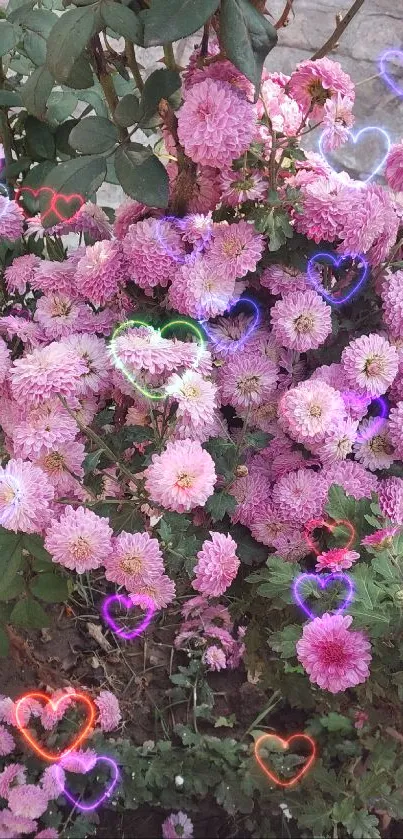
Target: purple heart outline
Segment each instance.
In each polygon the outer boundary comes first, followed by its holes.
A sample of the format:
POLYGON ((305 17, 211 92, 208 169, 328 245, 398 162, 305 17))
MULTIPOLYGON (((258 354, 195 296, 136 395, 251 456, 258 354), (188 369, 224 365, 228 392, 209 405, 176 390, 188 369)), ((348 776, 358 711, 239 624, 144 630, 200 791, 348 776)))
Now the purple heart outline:
POLYGON ((145 595, 131 595, 130 597, 123 595, 115 594, 107 597, 103 600, 101 608, 103 618, 109 626, 118 636, 127 640, 132 640, 141 634, 146 629, 150 622, 155 611, 155 605, 152 599, 145 595), (127 609, 132 608, 136 605, 141 605, 145 600, 147 604, 146 609, 147 609, 145 617, 143 620, 134 630, 127 632, 119 627, 109 613, 110 606, 115 602, 127 609))
MULTIPOLYGON (((78 809, 86 812, 95 810, 104 800, 110 796, 120 777, 118 768, 116 763, 112 758, 102 755, 97 757, 94 766, 98 763, 107 763, 112 767, 113 773, 111 782, 103 794, 96 799, 92 804, 81 804, 79 798, 77 799, 67 790, 63 781, 62 780, 60 771, 62 767, 58 764, 56 764, 56 771, 62 794, 78 809)), ((75 758, 85 766, 85 760, 80 761, 80 757, 76 754, 75 758)), ((84 773, 88 772, 88 767, 84 768, 84 773)))
POLYGON ((380 396, 372 400, 368 408, 373 404, 377 403, 380 407, 380 413, 374 417, 369 418, 377 421, 366 432, 357 435, 356 442, 365 442, 375 436, 375 428, 378 436, 388 417, 388 406, 384 397, 380 396))
POLYGON ((346 574, 342 572, 339 572, 321 576, 313 573, 304 573, 300 575, 295 579, 292 590, 294 599, 297 604, 312 621, 319 616, 312 613, 304 603, 300 591, 301 586, 308 581, 312 581, 318 585, 322 590, 326 588, 328 584, 338 580, 344 583, 347 589, 347 594, 345 598, 334 614, 339 614, 348 608, 354 597, 354 587, 352 579, 346 574))
POLYGON ((209 330, 206 326, 207 320, 198 320, 199 323, 211 342, 215 345, 216 350, 226 349, 230 353, 234 352, 246 343, 250 336, 258 326, 260 322, 260 310, 258 304, 253 299, 244 297, 238 299, 228 310, 225 314, 230 314, 235 308, 243 303, 247 303, 254 309, 255 315, 254 319, 241 338, 237 341, 233 341, 233 346, 226 343, 220 343, 209 330))
POLYGON ((368 263, 362 254, 349 254, 340 257, 336 257, 332 254, 327 252, 320 252, 313 255, 308 262, 307 267, 307 272, 308 278, 311 284, 319 294, 331 304, 336 305, 341 305, 348 302, 359 290, 367 278, 369 271, 368 263), (342 263, 348 260, 359 260, 362 264, 362 275, 349 291, 342 297, 337 299, 327 292, 323 288, 315 275, 314 269, 314 265, 320 258, 328 260, 336 268, 340 267, 342 263))
MULTIPOLYGON (((386 131, 378 126, 366 126, 356 133, 355 134, 349 129, 347 133, 355 146, 360 137, 367 132, 376 132, 382 135, 386 142, 387 149, 381 161, 365 180, 357 183, 361 186, 369 183, 382 168, 389 154, 391 147, 391 142, 389 136, 386 131)), ((323 143, 326 133, 326 128, 319 137, 319 149, 320 153, 334 174, 339 174, 330 163, 323 148, 323 143)))
POLYGON ((379 61, 380 74, 384 80, 387 85, 392 89, 394 93, 399 96, 403 96, 403 87, 395 83, 391 78, 386 68, 386 62, 391 60, 393 56, 397 56, 402 63, 402 71, 403 69, 403 51, 396 49, 389 49, 381 54, 379 61))

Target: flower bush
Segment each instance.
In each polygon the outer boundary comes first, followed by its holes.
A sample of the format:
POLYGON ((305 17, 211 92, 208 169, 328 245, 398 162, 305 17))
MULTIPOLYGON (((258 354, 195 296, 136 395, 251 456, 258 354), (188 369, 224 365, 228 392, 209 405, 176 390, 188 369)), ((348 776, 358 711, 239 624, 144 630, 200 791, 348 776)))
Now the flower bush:
MULTIPOLYGON (((342 150, 354 121, 354 83, 338 62, 323 55, 301 62, 289 76, 262 67, 278 36, 256 1, 208 0, 190 12, 183 0, 129 3, 102 2, 55 10, 19 6, 11 0, 0 21, 0 108, 7 186, 0 198, 0 256, 2 287, 0 362, 2 461, 0 469, 0 647, 3 657, 52 623, 56 603, 64 603, 71 621, 90 607, 97 621, 103 597, 121 590, 145 610, 151 601, 156 613, 146 638, 166 623, 174 627, 164 693, 168 713, 176 703, 191 709, 191 718, 179 721, 159 710, 155 737, 138 746, 130 737, 131 708, 119 694, 70 680, 95 696, 99 724, 83 747, 87 769, 71 753, 58 764, 62 771, 86 776, 70 781, 83 800, 103 774, 95 768, 95 755, 110 755, 120 767, 120 784, 103 806, 124 815, 146 805, 157 810, 162 837, 192 837, 204 797, 222 835, 259 837, 299 831, 303 836, 377 838, 403 816, 400 715, 403 688, 401 658, 403 517, 402 424, 403 145, 392 147, 385 166, 386 184, 336 174, 322 155, 304 150, 304 135, 319 128, 325 151, 342 150), (317 740, 318 755, 310 771, 296 786, 282 789, 262 773, 254 757, 254 745, 266 728, 286 737, 302 730, 317 740), (308 622, 291 594, 301 572, 346 572, 354 585, 354 598, 341 615, 338 588, 306 591, 319 613, 308 622), (133 46, 164 45, 165 66, 143 79, 133 46), (221 676, 230 686, 232 670, 239 675, 245 704, 219 711, 221 676), (96 203, 97 190, 106 178, 127 193, 115 212, 96 203), (202 28, 186 68, 177 68, 171 43, 202 28), (131 141, 138 128, 146 131, 154 148, 131 141), (84 115, 71 117, 80 102, 88 102, 84 115), (46 55, 38 33, 49 34, 46 55)), ((18 739, 13 699, 0 700, 0 823, 3 837, 95 836, 102 814, 67 812, 59 776, 18 739)), ((28 710, 44 727, 49 745, 61 744, 69 722, 35 703, 28 710)), ((304 758, 274 752, 265 755, 287 784, 304 758)))

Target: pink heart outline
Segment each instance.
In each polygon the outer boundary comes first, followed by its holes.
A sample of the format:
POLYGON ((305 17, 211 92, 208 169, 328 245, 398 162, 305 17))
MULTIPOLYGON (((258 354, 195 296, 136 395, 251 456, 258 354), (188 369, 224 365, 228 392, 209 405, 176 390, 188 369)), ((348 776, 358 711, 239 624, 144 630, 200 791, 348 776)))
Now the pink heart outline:
POLYGON ((132 640, 142 633, 147 627, 151 620, 156 609, 154 602, 151 598, 145 595, 132 595, 129 597, 124 595, 116 594, 107 596, 102 603, 101 609, 104 620, 115 633, 126 640, 132 640), (109 613, 109 608, 112 603, 116 601, 120 605, 128 609, 145 601, 147 602, 146 614, 142 622, 134 630, 127 632, 121 629, 109 613))
MULTIPOLYGON (((96 764, 102 762, 110 764, 113 769, 113 775, 112 780, 104 793, 100 796, 91 804, 81 804, 79 799, 74 798, 68 790, 62 780, 60 771, 62 768, 60 764, 56 764, 56 772, 59 783, 62 788, 61 793, 78 809, 87 812, 94 810, 107 798, 110 797, 112 791, 118 782, 120 775, 116 762, 111 758, 104 755, 99 755, 96 760, 93 769, 96 764)), ((78 754, 74 756, 84 768, 84 774, 89 771, 88 764, 85 766, 86 762, 85 757, 81 758, 78 754)))
MULTIPOLYGON (((347 131, 348 135, 355 145, 361 136, 368 131, 375 131, 381 134, 386 140, 387 150, 381 161, 378 165, 364 181, 358 181, 354 182, 360 187, 369 183, 382 168, 387 159, 392 145, 389 136, 386 131, 378 126, 367 126, 355 133, 350 130, 347 131)), ((323 148, 323 141, 326 134, 326 128, 319 137, 319 152, 335 175, 339 174, 330 163, 323 148)), ((351 186, 355 185, 353 181, 351 186)))

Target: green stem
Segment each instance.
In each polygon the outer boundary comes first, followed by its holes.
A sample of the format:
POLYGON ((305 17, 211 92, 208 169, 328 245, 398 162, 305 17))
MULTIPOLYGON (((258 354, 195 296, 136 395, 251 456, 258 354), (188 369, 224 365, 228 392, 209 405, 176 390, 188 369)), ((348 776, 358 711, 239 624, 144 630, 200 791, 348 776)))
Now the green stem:
POLYGON ((128 40, 125 40, 125 49, 127 61, 129 67, 132 73, 134 79, 140 92, 142 92, 144 88, 144 82, 142 78, 135 54, 134 46, 132 42, 128 40))
POLYGON ((175 71, 177 70, 177 66, 174 54, 172 43, 168 43, 163 46, 166 66, 169 69, 175 71))

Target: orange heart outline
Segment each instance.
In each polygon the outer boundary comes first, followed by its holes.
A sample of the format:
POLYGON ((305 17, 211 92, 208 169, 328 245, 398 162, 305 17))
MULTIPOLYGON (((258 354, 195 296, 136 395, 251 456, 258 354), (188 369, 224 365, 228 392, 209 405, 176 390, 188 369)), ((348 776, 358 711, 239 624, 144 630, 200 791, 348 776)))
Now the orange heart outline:
POLYGON ((95 706, 90 698, 86 694, 76 692, 63 695, 55 702, 46 694, 42 692, 31 692, 22 696, 16 703, 15 712, 17 727, 23 736, 37 754, 46 760, 56 762, 76 748, 87 736, 94 723, 96 712, 95 706), (60 703, 69 699, 74 699, 83 702, 89 710, 89 716, 86 725, 73 742, 71 746, 57 755, 40 748, 35 740, 24 726, 19 717, 19 713, 23 702, 31 698, 44 700, 46 703, 50 704, 55 711, 60 703))
POLYGON ((267 733, 260 736, 255 743, 254 750, 254 754, 257 762, 265 774, 276 784, 283 787, 290 787, 295 785, 308 771, 316 757, 316 743, 311 737, 302 733, 293 734, 289 739, 284 739, 277 735, 267 733), (279 779, 278 776, 271 772, 263 762, 258 753, 258 749, 262 742, 269 738, 275 739, 280 743, 284 749, 288 749, 292 741, 298 739, 308 741, 312 749, 312 752, 307 761, 294 777, 289 781, 284 782, 279 779))
POLYGON ((321 550, 318 551, 314 542, 311 538, 311 535, 314 530, 321 527, 327 528, 332 534, 338 525, 345 525, 347 529, 350 533, 350 537, 347 543, 343 548, 345 550, 350 550, 352 544, 353 544, 356 534, 355 528, 349 520, 336 520, 332 523, 323 519, 310 519, 304 526, 304 536, 309 546, 316 556, 320 556, 321 550))

